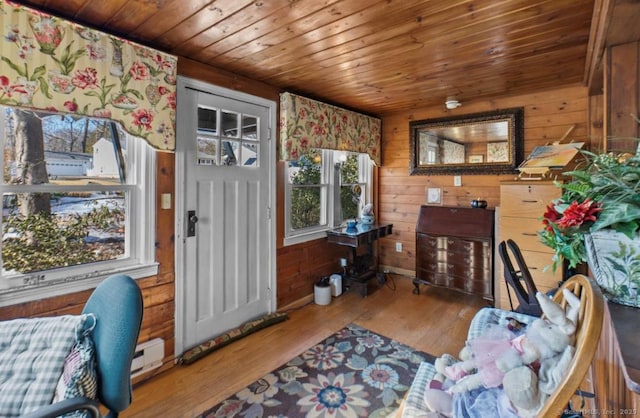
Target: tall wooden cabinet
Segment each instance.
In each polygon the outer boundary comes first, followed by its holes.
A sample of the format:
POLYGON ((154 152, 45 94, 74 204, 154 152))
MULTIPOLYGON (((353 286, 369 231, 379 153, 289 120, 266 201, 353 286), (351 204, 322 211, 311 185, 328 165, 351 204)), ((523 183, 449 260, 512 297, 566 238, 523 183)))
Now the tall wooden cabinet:
MULTIPOLYGON (((558 268, 555 273, 551 269, 553 253, 552 249, 542 244, 537 233, 543 226, 540 219, 545 212, 547 206, 552 200, 560 197, 561 189, 555 186, 552 181, 530 180, 502 182, 500 188, 500 198, 498 236, 499 242, 509 239, 514 240, 519 247, 539 291, 544 292, 557 287, 562 278, 562 269, 558 268)), ((498 258, 496 265, 496 306, 505 309, 511 309, 504 279, 502 261, 498 258)), ((515 296, 512 291, 515 306, 515 296)))
POLYGON ((425 206, 421 207, 416 227, 416 274, 414 293, 419 294, 419 284, 424 284, 447 288, 470 294, 481 296, 490 302, 494 303, 493 272, 494 210, 457 207, 425 206))

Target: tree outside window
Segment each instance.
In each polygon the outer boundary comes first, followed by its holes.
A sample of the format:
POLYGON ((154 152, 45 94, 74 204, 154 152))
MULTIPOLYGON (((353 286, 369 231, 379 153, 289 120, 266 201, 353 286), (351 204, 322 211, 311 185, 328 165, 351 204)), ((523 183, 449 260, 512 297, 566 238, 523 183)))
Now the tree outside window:
POLYGON ((359 218, 361 209, 367 201, 371 176, 372 164, 367 154, 348 153, 342 151, 322 150, 313 150, 294 161, 286 162, 286 194, 285 212, 286 220, 285 243, 293 243, 321 237, 328 228, 336 227, 348 219, 359 218))
POLYGON ((126 238, 127 212, 129 188, 121 170, 125 163, 121 159, 127 155, 126 136, 123 130, 111 126, 109 121, 72 116, 5 108, 2 114, 4 121, 4 147, 2 192, 3 202, 2 229, 2 277, 46 271, 60 268, 123 258, 128 252, 126 238))
POLYGON ((359 217, 363 205, 365 193, 366 185, 360 178, 360 158, 358 154, 349 154, 344 162, 340 164, 340 201, 341 215, 337 222, 340 222, 349 219, 355 219, 359 217))
POLYGON ((322 199, 324 186, 322 180, 322 153, 319 151, 314 151, 302 156, 298 161, 289 163, 289 176, 291 188, 290 223, 292 230, 298 230, 319 225, 322 223, 323 206, 322 199))

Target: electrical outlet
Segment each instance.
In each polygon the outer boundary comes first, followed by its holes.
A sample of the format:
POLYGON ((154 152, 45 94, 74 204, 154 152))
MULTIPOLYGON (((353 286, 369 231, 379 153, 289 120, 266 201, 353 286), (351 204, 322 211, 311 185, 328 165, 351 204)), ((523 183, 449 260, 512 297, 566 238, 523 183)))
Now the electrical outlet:
POLYGON ((400 242, 396 242, 396 252, 402 252, 402 243, 400 242))
POLYGON ((460 175, 456 175, 455 177, 454 175, 454 186, 458 187, 462 186, 461 176, 460 175))

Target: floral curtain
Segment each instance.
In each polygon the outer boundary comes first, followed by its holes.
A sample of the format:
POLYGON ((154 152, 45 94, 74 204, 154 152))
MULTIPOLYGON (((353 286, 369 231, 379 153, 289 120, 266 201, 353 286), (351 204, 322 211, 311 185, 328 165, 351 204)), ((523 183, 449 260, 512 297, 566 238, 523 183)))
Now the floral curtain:
POLYGON ((42 110, 77 114, 119 121, 130 134, 144 138, 156 150, 175 150, 176 68, 176 57, 43 13, 4 0, 0 0, 0 24, 4 35, 0 42, 0 104, 42 110))
POLYGON ((377 166, 381 163, 380 153, 381 121, 378 119, 289 93, 283 93, 280 97, 280 118, 281 158, 285 160, 295 160, 312 148, 328 149, 367 153, 377 166))

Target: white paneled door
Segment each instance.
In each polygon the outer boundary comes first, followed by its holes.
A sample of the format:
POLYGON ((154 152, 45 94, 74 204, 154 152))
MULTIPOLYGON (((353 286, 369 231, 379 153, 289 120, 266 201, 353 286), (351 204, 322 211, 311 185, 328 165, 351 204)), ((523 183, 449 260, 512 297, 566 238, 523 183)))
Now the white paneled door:
POLYGON ((182 296, 183 326, 181 331, 183 340, 182 349, 187 349, 274 309, 273 286, 275 241, 271 216, 271 208, 273 192, 274 147, 270 136, 275 103, 257 99, 258 105, 251 98, 232 93, 226 95, 197 88, 188 83, 179 83, 178 112, 186 108, 192 111, 179 113, 178 122, 178 152, 184 174, 184 190, 177 189, 176 193, 184 195, 177 224, 181 235, 182 256, 178 258, 178 267, 182 266, 181 290, 177 292, 176 297, 182 296))

